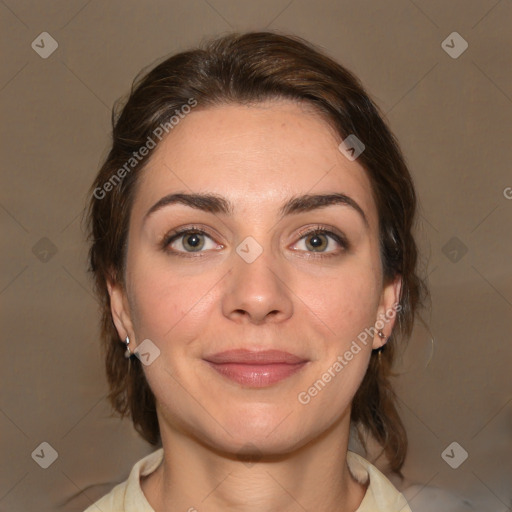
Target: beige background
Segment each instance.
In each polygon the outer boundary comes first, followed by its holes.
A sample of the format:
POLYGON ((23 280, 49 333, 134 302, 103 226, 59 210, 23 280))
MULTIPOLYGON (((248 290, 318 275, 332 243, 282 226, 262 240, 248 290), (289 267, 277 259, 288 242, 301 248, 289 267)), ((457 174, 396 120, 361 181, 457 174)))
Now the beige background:
POLYGON ((228 0, 152 1, 55 1, 3 0, 0 5, 3 62, 0 78, 2 173, 0 210, 3 244, 0 281, 2 340, 0 403, 0 511, 82 510, 117 482, 125 479, 133 463, 151 450, 133 431, 129 423, 110 417, 98 344, 97 307, 86 272, 86 247, 79 221, 89 186, 107 150, 111 107, 117 98, 127 93, 135 73, 164 56, 198 43, 200 39, 233 30, 272 29, 295 33, 319 45, 358 75, 386 115, 405 152, 417 185, 422 210, 418 233, 432 294, 432 310, 423 314, 428 329, 419 323, 403 361, 397 385, 403 416, 410 434, 410 450, 405 469, 405 487, 413 510, 471 510, 501 512, 512 510, 512 269, 512 172, 512 4, 510 0, 393 1, 287 0, 241 1, 228 0), (455 440, 470 454, 458 469, 450 468, 440 455, 455 440), (40 468, 30 455, 44 441, 58 451, 58 459, 47 469, 40 468), (455 30, 470 44, 467 50, 455 60, 440 45, 455 30), (45 60, 30 45, 45 30, 58 42, 58 49, 45 60), (452 492, 453 505, 440 507, 434 487, 452 492))

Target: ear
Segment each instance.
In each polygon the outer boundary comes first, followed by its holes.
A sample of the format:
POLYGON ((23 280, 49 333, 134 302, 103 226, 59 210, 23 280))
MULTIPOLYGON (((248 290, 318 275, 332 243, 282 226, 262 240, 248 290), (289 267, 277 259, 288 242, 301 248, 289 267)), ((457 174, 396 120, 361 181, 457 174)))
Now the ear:
POLYGON ((397 275, 397 277, 384 286, 383 289, 380 302, 378 307, 377 316, 375 323, 375 333, 373 341, 373 349, 378 349, 384 345, 391 334, 396 320, 396 317, 401 307, 399 303, 402 284, 402 279, 401 275, 397 275), (377 334, 380 329, 387 338, 382 338, 377 334))
POLYGON ((110 307, 113 321, 121 341, 125 341, 127 335, 130 339, 130 349, 136 347, 136 343, 131 316, 129 304, 124 287, 120 284, 108 278, 107 281, 107 287, 110 298, 110 307))

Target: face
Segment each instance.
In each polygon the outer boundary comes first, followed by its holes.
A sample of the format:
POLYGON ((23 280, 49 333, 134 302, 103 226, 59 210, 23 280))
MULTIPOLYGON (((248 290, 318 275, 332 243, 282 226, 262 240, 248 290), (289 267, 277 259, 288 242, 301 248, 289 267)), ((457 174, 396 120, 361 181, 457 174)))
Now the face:
MULTIPOLYGON (((161 432, 185 431, 213 448, 235 453, 251 442, 261 451, 284 452, 297 448, 349 416, 351 401, 365 374, 372 348, 383 345, 379 336, 361 336, 399 300, 400 280, 384 286, 379 253, 378 216, 367 174, 357 160, 349 161, 338 149, 339 141, 327 123, 317 114, 294 102, 280 100, 252 106, 228 105, 191 111, 156 148, 139 182, 130 218, 125 288, 109 283, 113 316, 121 339, 129 335, 131 350, 146 340, 144 372, 156 399, 161 432), (249 364, 242 353, 231 353, 231 360, 215 355, 232 349, 285 352, 296 358, 282 360, 273 352, 249 364), (202 201, 187 199, 182 195, 209 195, 202 201), (326 196, 321 200, 296 200, 302 196, 326 196), (180 202, 169 197, 174 194, 182 194, 180 202)), ((388 337, 394 324, 391 318, 382 329, 388 337)))

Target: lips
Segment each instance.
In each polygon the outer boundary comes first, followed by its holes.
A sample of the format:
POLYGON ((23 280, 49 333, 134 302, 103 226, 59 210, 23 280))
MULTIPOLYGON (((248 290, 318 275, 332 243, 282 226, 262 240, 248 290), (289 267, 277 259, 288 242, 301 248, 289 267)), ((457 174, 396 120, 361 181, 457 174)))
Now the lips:
POLYGON ((285 379, 299 371, 307 364, 308 360, 292 354, 278 350, 252 351, 241 349, 236 349, 214 354, 205 358, 210 367, 223 376, 244 386, 256 388, 266 387, 285 379))
POLYGON ((252 351, 245 349, 233 349, 208 356, 203 359, 213 363, 230 363, 253 364, 275 364, 279 363, 294 364, 307 361, 307 360, 287 352, 276 350, 252 351))

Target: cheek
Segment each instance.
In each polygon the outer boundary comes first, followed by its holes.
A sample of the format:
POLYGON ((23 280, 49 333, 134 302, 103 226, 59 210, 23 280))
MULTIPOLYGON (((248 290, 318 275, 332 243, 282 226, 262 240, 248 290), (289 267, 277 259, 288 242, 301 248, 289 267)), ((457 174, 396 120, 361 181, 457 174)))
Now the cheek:
POLYGON ((360 332, 374 323, 378 301, 378 289, 375 275, 370 268, 352 266, 348 266, 335 275, 331 274, 328 278, 314 280, 306 279, 299 283, 300 289, 299 296, 304 298, 304 302, 310 310, 322 320, 332 335, 341 342, 345 342, 357 336, 360 332))
POLYGON ((366 372, 372 348, 372 339, 366 330, 374 325, 377 306, 378 290, 374 274, 367 269, 354 267, 325 282, 319 280, 316 287, 304 281, 300 296, 308 297, 307 305, 313 313, 312 318, 317 317, 322 321, 324 335, 317 342, 324 343, 320 358, 316 363, 312 378, 304 382, 297 396, 298 401, 314 416, 318 410, 318 415, 326 425, 338 420, 340 412, 347 409, 362 381, 366 372))
POLYGON ((195 325, 199 328, 202 319, 207 318, 211 302, 209 290, 213 289, 217 280, 206 275, 186 276, 173 272, 168 268, 161 268, 153 263, 144 266, 138 265, 141 270, 132 275, 131 292, 134 329, 138 340, 149 338, 157 344, 162 346, 168 340, 187 342, 187 333, 191 334, 196 330, 195 325))

